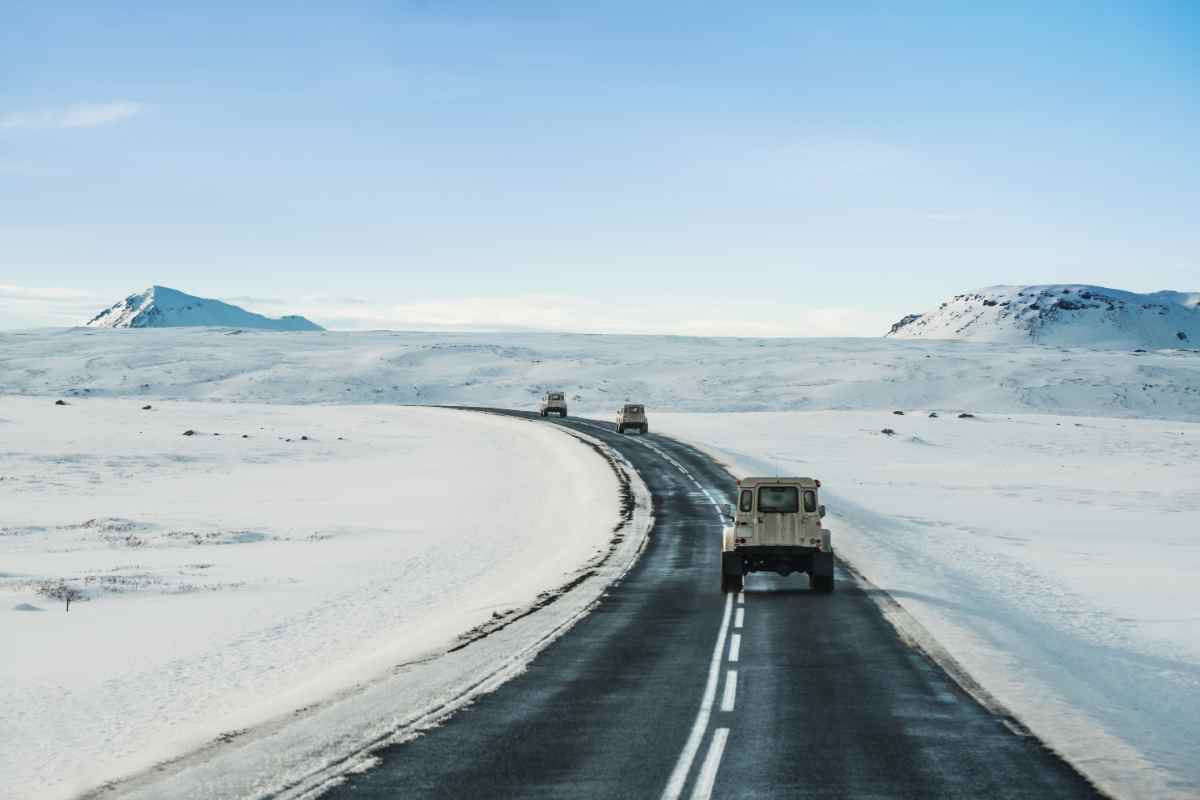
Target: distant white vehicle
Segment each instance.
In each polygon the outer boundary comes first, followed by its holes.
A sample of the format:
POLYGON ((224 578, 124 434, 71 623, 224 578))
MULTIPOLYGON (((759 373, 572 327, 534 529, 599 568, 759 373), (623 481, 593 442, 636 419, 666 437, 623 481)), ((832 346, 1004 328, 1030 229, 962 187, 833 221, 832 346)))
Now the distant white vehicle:
POLYGON ((722 592, 740 592, 743 588, 745 575, 752 572, 771 571, 785 576, 794 572, 808 572, 811 589, 828 594, 834 587, 834 557, 830 531, 821 527, 826 508, 818 502, 819 481, 808 477, 765 478, 752 476, 737 482, 737 503, 724 509, 731 524, 724 529, 722 544, 722 592))
POLYGON ((643 434, 648 433, 648 425, 644 407, 639 404, 625 404, 616 414, 616 425, 618 433, 623 433, 631 429, 643 434))
POLYGON ((567 405, 564 393, 560 392, 549 392, 543 396, 540 405, 540 416, 547 417, 551 414, 557 414, 562 418, 567 417, 567 405))

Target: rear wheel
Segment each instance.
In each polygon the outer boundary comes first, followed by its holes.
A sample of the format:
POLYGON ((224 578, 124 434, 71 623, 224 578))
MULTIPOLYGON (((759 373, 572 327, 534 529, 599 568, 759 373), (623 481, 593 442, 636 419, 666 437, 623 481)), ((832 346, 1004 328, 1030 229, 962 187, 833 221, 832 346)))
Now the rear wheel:
POLYGON ((834 580, 832 575, 810 575, 810 588, 814 591, 827 594, 834 592, 834 580))
POLYGON ((644 424, 641 427, 640 431, 643 435, 648 433, 648 425, 644 424))
POLYGON ((617 432, 621 434, 624 434, 625 430, 624 426, 618 423, 617 428, 617 432))

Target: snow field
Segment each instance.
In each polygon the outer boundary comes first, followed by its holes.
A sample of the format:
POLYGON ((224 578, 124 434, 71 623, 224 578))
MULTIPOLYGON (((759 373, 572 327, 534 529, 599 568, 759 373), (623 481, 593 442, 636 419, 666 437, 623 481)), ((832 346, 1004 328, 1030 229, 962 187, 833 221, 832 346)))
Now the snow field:
POLYGON ((944 411, 930 419, 928 409, 908 409, 902 417, 888 411, 724 414, 655 414, 657 430, 705 447, 739 474, 799 474, 821 478, 836 550, 903 607, 995 698, 1105 789, 1120 797, 1193 797, 1200 793, 1200 771, 1193 755, 1200 750, 1200 588, 1200 423, 984 413, 966 420, 944 411))
POLYGON ((876 339, 711 339, 652 336, 597 336, 566 334, 284 333, 211 329, 71 330, 0 333, 0 394, 48 396, 110 396, 276 403, 379 403, 475 405, 534 409, 545 390, 565 390, 572 415, 587 414, 610 419, 622 402, 644 403, 649 411, 793 411, 929 407, 1011 413, 1047 412, 1085 415, 1200 420, 1200 350, 1173 349, 1148 352, 948 341, 876 339))
MULTIPOLYGON (((618 521, 617 479, 610 464, 559 430, 494 416, 427 408, 262 406, 249 404, 154 402, 74 399, 64 407, 43 399, 0 397, 0 637, 10 645, 0 663, 0 781, 17 797, 64 797, 320 701, 410 661, 442 653, 471 628, 492 625, 541 599, 604 557, 618 521), (69 611, 49 594, 60 583, 80 592, 69 611)), ((389 719, 417 707, 388 708, 389 719)))

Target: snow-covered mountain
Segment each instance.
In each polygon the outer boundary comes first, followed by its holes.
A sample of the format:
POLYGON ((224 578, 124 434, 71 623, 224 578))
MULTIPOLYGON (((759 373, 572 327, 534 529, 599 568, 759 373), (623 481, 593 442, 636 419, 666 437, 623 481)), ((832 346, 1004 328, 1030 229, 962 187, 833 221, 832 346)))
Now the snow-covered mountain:
POLYGON ((321 331, 322 327, 301 316, 285 316, 276 320, 217 300, 201 298, 162 286, 153 286, 141 293, 132 295, 99 313, 87 323, 87 327, 120 328, 172 327, 199 327, 203 326, 249 328, 282 331, 321 331))
POLYGON ((1068 285, 994 286, 955 296, 930 312, 908 315, 895 324, 887 335, 898 338, 958 339, 991 342, 1156 349, 1200 347, 1200 293, 1165 291, 1142 294, 1096 286, 1068 285))

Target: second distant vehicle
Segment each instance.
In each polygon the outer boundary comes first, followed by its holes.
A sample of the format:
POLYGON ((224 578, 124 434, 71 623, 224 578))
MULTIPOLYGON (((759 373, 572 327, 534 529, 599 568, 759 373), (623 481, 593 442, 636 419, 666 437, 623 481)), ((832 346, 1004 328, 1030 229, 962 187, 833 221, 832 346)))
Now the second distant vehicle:
POLYGON ((618 433, 624 433, 628 430, 635 430, 642 434, 648 433, 648 425, 644 406, 639 404, 625 404, 618 410, 616 418, 616 425, 618 433))
POLYGON ((567 417, 567 405, 564 393, 560 392, 548 392, 543 397, 540 404, 540 415, 545 418, 551 414, 556 414, 563 418, 567 417))

